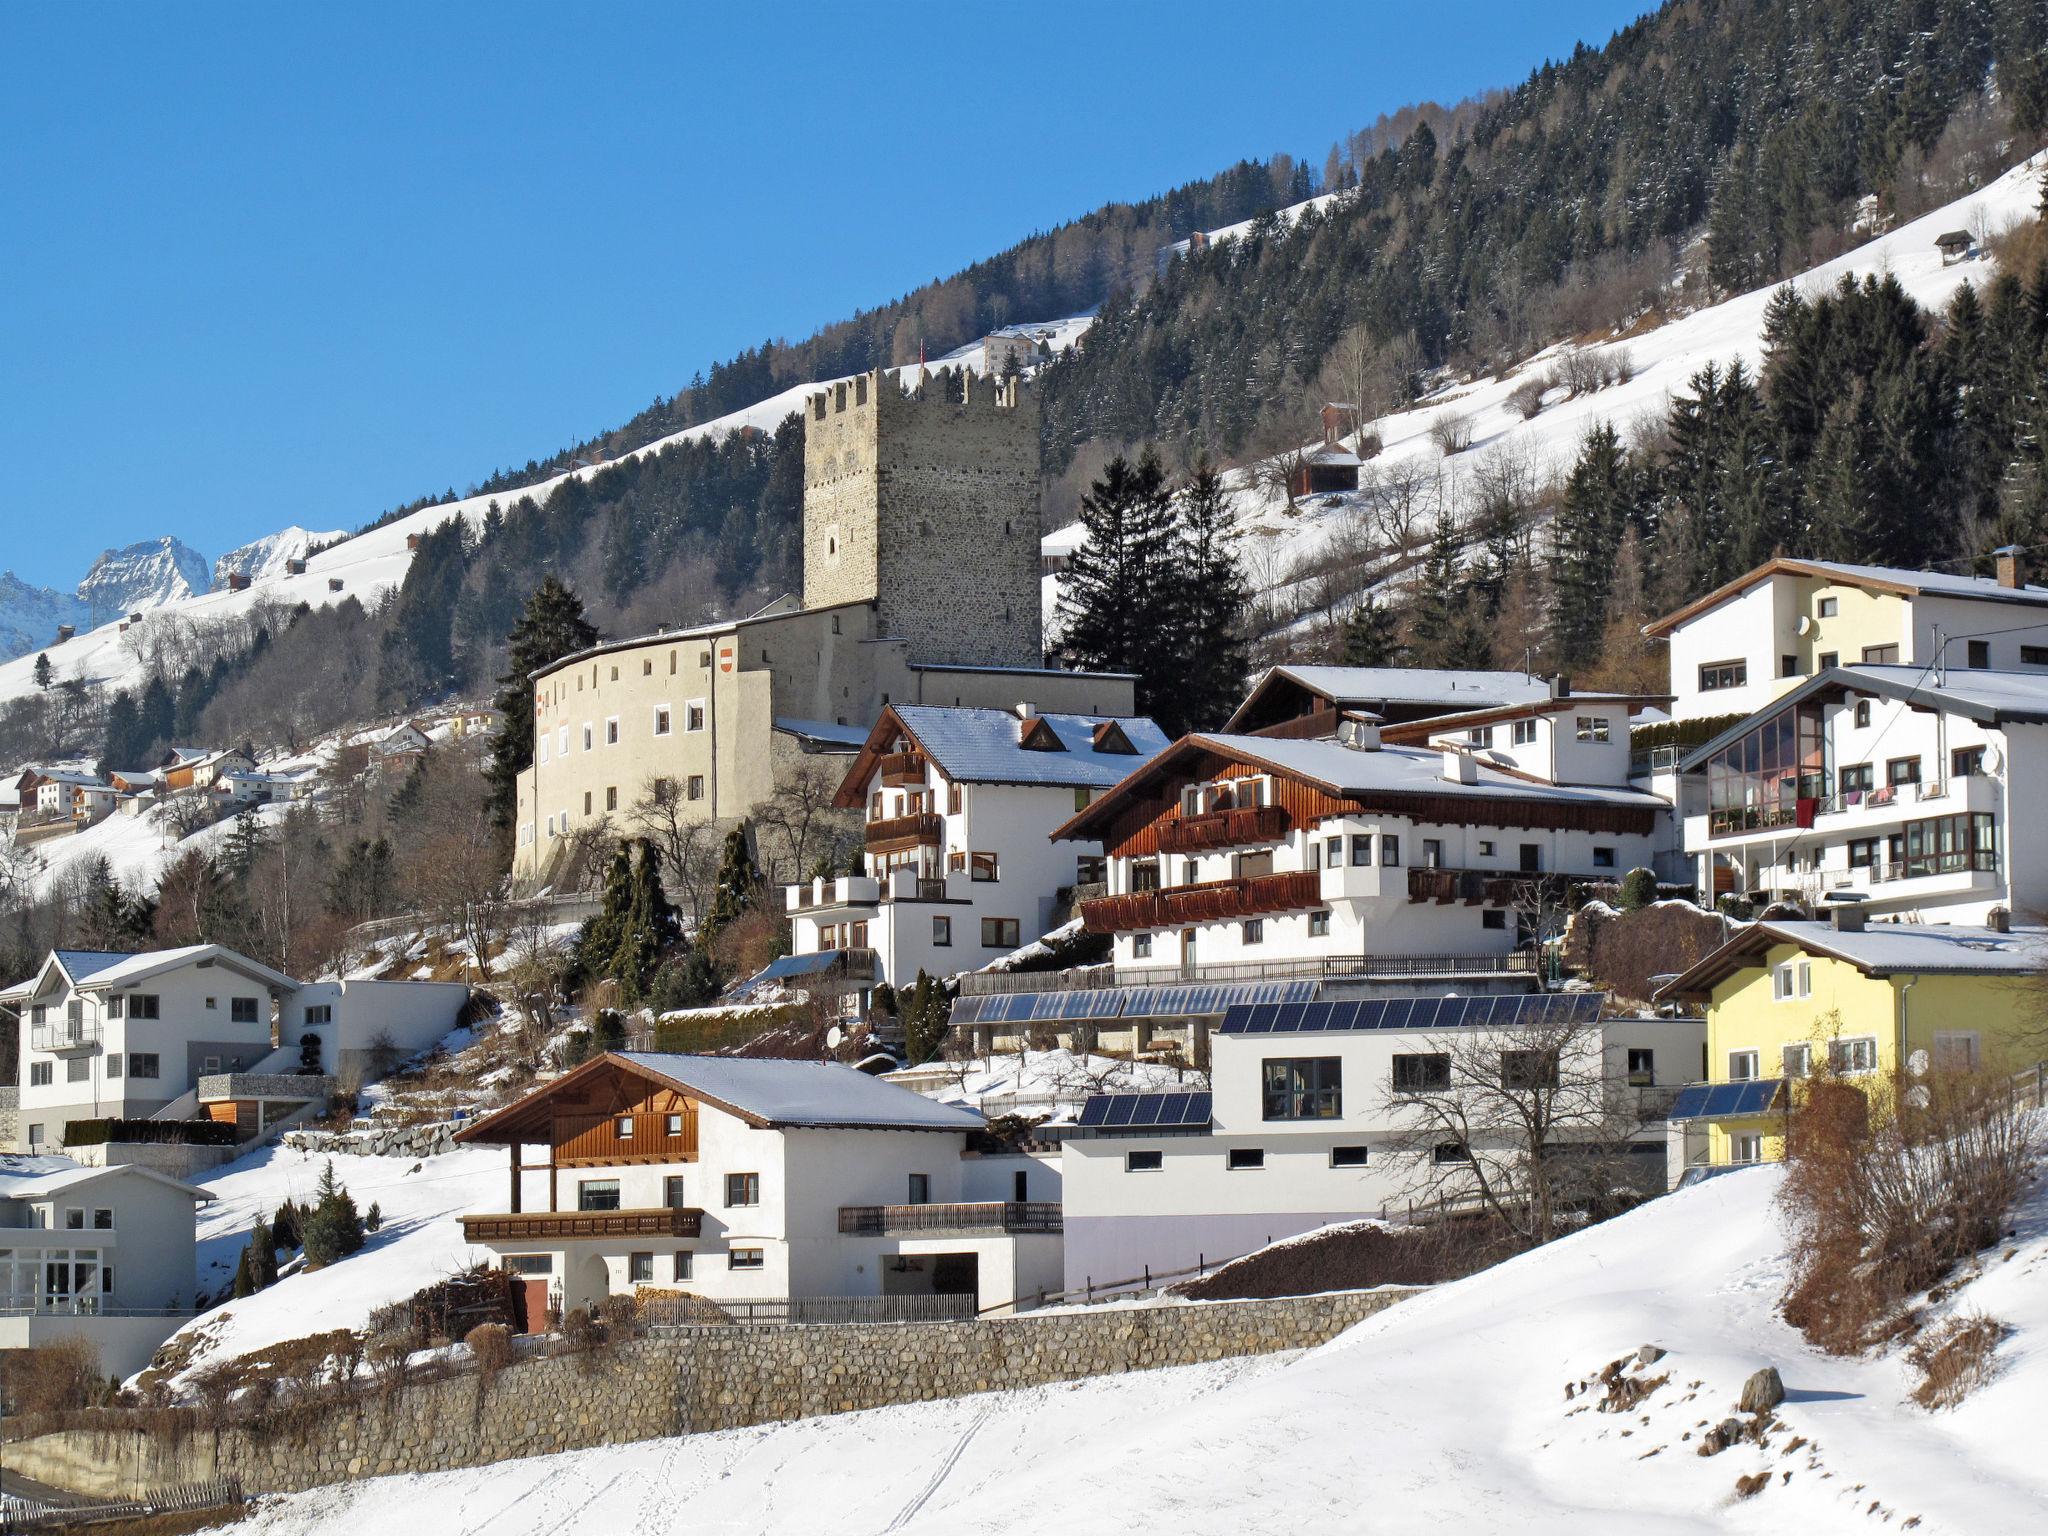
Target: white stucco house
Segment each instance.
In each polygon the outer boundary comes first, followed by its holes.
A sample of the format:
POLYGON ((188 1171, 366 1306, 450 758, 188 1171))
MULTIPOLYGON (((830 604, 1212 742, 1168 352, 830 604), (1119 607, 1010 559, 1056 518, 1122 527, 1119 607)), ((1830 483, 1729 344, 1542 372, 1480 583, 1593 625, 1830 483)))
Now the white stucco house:
POLYGON ((1850 665, 2048 672, 2048 587, 2029 583, 2020 549, 1997 550, 1994 575, 1922 571, 1778 557, 1644 627, 1646 635, 1668 641, 1675 720, 1753 714, 1817 674, 1850 665))
POLYGON ((61 1156, 0 1156, 0 1350, 27 1348, 70 1336, 84 1337, 98 1350, 103 1371, 124 1377, 144 1368, 157 1347, 195 1312, 194 1206, 212 1197, 204 1190, 142 1166, 90 1167, 61 1156))
POLYGON ((836 1064, 644 1053, 602 1055, 458 1133, 458 1141, 509 1148, 507 1208, 465 1216, 465 1234, 528 1280, 528 1328, 538 1328, 543 1313, 596 1305, 613 1294, 687 1294, 717 1303, 786 1304, 817 1298, 863 1298, 883 1316, 894 1301, 906 1316, 1001 1311, 1060 1282, 1060 1219, 1053 1184, 1040 1162, 987 1143, 983 1118, 836 1064))
POLYGON ((1809 677, 1691 751, 1678 765, 1689 787, 1683 837, 1702 890, 1808 904, 1854 898, 1871 917, 1981 923, 1995 910, 2032 913, 2048 909, 2048 830, 2027 813, 2048 794, 2048 672, 1854 664, 1809 677))
MULTIPOLYGON (((1016 709, 895 705, 885 709, 843 779, 835 804, 864 811, 864 873, 805 881, 785 888, 795 956, 871 951, 874 980, 906 987, 921 970, 938 977, 973 969, 1040 938, 1053 926, 1061 900, 1105 880, 1101 846, 1087 839, 1052 842, 1052 831, 1167 746, 1163 732, 1148 718, 1039 713, 1027 705, 1016 709)), ((858 992, 847 991, 848 1007, 859 1004, 858 992)))
POLYGON ((18 1151, 47 1151, 63 1145, 65 1125, 74 1120, 188 1118, 204 1115, 241 1124, 253 1135, 285 1112, 325 1095, 329 1079, 415 1055, 456 1027, 470 993, 457 983, 356 981, 302 982, 217 944, 205 944, 146 952, 52 951, 32 977, 0 992, 0 1007, 18 1015, 20 1078, 18 1151), (309 1060, 308 1035, 319 1045, 317 1073, 299 1075, 309 1060))
POLYGON ((1231 1007, 1211 1041, 1211 1091, 1103 1094, 1087 1100, 1075 1126, 1062 1128, 1066 1285, 1083 1291, 1215 1265, 1281 1239, 1337 1222, 1370 1217, 1405 1218, 1413 1201, 1427 1206, 1446 1190, 1455 1197, 1473 1158, 1512 1162, 1521 1145, 1483 1102, 1471 1109, 1472 1145, 1416 1139, 1415 1101, 1469 1091, 1472 1072, 1521 1070, 1515 1051, 1552 1051, 1551 1074, 1603 1108, 1598 1124, 1585 1114, 1568 1134, 1624 1159, 1646 1191, 1664 1189, 1664 1104, 1700 1071, 1705 1027, 1698 1018, 1602 1018, 1600 994, 1569 993, 1462 997, 1400 997, 1231 1007))

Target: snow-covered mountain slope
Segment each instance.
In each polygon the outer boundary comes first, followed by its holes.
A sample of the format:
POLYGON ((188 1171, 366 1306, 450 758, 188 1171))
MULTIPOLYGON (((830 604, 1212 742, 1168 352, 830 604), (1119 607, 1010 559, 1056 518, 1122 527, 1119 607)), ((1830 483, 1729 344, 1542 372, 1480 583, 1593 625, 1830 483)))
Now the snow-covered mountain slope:
MULTIPOLYGON (((260 604, 321 606, 353 597, 369 606, 402 580, 411 559, 407 541, 459 516, 480 527, 491 503, 508 504, 526 495, 542 502, 557 485, 573 476, 587 478, 603 472, 601 464, 563 473, 518 491, 474 496, 435 505, 346 539, 309 557, 304 574, 293 575, 278 569, 239 592, 201 590, 211 584, 202 560, 196 596, 164 604, 160 612, 170 619, 205 626, 239 622, 260 604)), ((94 686, 127 686, 144 676, 138 648, 124 643, 116 622, 102 622, 98 628, 81 631, 71 642, 47 647, 59 681, 75 678, 94 686)), ((746 427, 772 432, 811 392, 837 381, 821 380, 793 386, 746 408, 654 441, 622 458, 655 453, 671 442, 723 436, 746 427)), ((0 703, 34 689, 32 656, 0 662, 0 703)), ((986 371, 986 347, 979 339, 932 363, 986 371)), ((1046 322, 1060 348, 1068 345, 1087 329, 1088 316, 1046 322)), ((919 372, 916 364, 888 371, 908 386, 919 372)))
POLYGON ((89 608, 74 595, 46 587, 31 586, 10 570, 0 574, 0 659, 26 655, 56 643, 57 628, 66 623, 82 628, 92 623, 89 608))
POLYGON ((1197 1536, 1510 1532, 1552 1536, 1913 1530, 1929 1536, 2036 1530, 2048 1505, 2035 1432, 2048 1391, 2048 1194, 2037 1191, 1983 1275, 1932 1307, 1937 1315, 1980 1308, 2008 1325, 1995 1378, 1955 1410, 1931 1415, 1909 1401, 1914 1376, 1900 1355, 1846 1360, 1813 1352, 1774 1312, 1788 1266, 1775 1209, 1776 1169, 1731 1173, 1377 1315, 1320 1349, 1299 1355, 1144 1373, 317 1490, 266 1505, 243 1530, 337 1536, 402 1522, 509 1533, 768 1533, 1113 1531, 1197 1536), (1703 1430, 1734 1414, 1743 1380, 1767 1363, 1778 1367, 1789 1393, 1765 1442, 1700 1456, 1703 1430), (1596 1412, 1583 1384, 1645 1343, 1669 1352, 1640 1378, 1666 1377, 1629 1413, 1596 1412), (1763 1474, 1762 1491, 1739 1498, 1736 1481, 1763 1474))
POLYGON ((236 575, 246 576, 253 582, 286 575, 288 562, 305 558, 309 549, 338 542, 348 536, 344 531, 314 532, 294 525, 227 552, 214 562, 209 590, 216 590, 226 586, 230 577, 236 575))
POLYGON ((96 624, 118 619, 133 611, 164 606, 206 591, 212 578, 207 558, 175 538, 168 536, 102 552, 79 585, 76 596, 88 607, 96 624))
MULTIPOLYGON (((1761 360, 1763 319, 1774 285, 1701 309, 1640 334, 1589 345, 1581 349, 1612 365, 1625 352, 1634 372, 1629 380, 1571 398, 1554 388, 1539 416, 1526 421, 1508 399, 1525 380, 1545 374, 1563 349, 1553 347, 1506 374, 1444 389, 1410 409, 1382 417, 1377 424, 1385 449, 1366 469, 1366 476, 1422 478, 1423 514, 1415 533, 1426 538, 1438 495, 1462 518, 1472 503, 1481 464, 1494 453, 1523 457, 1539 479, 1568 470, 1588 429, 1602 420, 1623 429, 1642 415, 1662 416, 1701 366, 1740 359, 1754 369, 1761 360), (1432 428, 1441 416, 1463 417, 1470 427, 1471 447, 1446 458, 1432 439, 1432 428)), ((1964 282, 1984 285, 1996 272, 1988 257, 1947 265, 1933 242, 1949 230, 1999 231, 2035 212, 2046 154, 2040 154, 1973 193, 1899 227, 1794 279, 1809 293, 1834 285, 1843 275, 1891 274, 1922 307, 1938 312, 1964 282)), ((1377 539, 1365 494, 1308 498, 1290 513, 1282 495, 1259 488, 1251 470, 1230 474, 1246 566, 1256 589, 1284 600, 1305 588, 1315 564, 1355 538, 1377 539)), ((1047 535, 1045 554, 1067 554, 1082 537, 1076 526, 1047 535)), ((1049 625, 1056 610, 1058 577, 1045 577, 1045 613, 1049 625)))

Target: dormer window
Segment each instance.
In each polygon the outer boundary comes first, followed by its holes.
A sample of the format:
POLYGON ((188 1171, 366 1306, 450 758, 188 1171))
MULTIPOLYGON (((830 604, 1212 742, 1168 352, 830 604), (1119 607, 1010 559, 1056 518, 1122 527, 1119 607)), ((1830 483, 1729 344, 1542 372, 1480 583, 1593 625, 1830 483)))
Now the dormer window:
POLYGON ((1096 725, 1092 733, 1093 748, 1097 753, 1121 755, 1136 755, 1136 749, 1118 722, 1114 720, 1105 720, 1096 725))
POLYGON ((1065 744, 1047 720, 1041 716, 1032 718, 1020 724, 1019 744, 1022 749, 1030 751, 1061 752, 1067 750, 1065 744))

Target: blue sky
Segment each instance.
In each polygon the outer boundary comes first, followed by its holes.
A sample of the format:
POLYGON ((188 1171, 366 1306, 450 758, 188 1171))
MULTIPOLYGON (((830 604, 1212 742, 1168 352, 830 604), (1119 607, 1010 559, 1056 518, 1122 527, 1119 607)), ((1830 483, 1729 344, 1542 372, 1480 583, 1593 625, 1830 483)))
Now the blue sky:
POLYGON ((0 524, 13 534, 0 561, 30 581, 70 587, 101 548, 172 532, 211 557, 276 527, 352 528, 388 506, 537 456, 620 421, 708 364, 771 335, 793 338, 1082 212, 1285 149, 1319 166, 1330 142, 1400 104, 1516 82, 1581 39, 1602 42, 1648 0, 1556 0, 1450 6, 1265 4, 807 5, 41 5, 0 6, 0 203, 8 212, 0 256, 0 524))

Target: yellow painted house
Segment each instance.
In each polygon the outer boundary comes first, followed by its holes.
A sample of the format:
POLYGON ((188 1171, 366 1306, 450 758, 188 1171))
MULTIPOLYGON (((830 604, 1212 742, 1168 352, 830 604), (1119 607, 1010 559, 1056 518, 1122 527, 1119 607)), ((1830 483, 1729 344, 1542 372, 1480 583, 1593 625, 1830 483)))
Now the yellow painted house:
POLYGON ((1660 1000, 1686 1000, 1704 1008, 1707 1025, 1707 1080, 1681 1090, 1670 1115, 1673 1183, 1688 1169, 1778 1160, 1783 1154, 1786 1117, 1800 1081, 1824 1065, 1839 1074, 1887 1081, 1903 1066, 1909 1076, 1935 1067, 2011 1072, 2033 1065, 2048 1035, 2048 932, 2039 929, 1868 922, 1858 905, 1843 902, 1824 920, 1755 922, 1658 991, 1660 1000))

